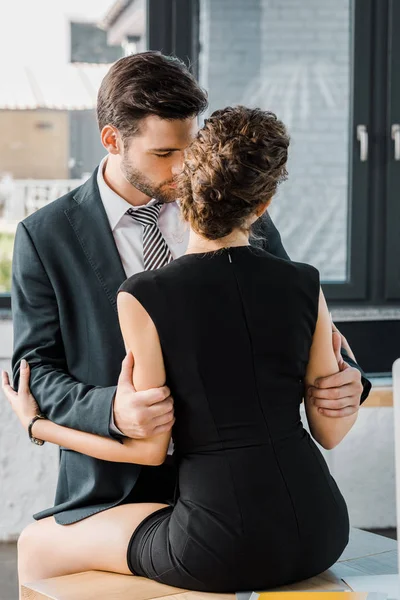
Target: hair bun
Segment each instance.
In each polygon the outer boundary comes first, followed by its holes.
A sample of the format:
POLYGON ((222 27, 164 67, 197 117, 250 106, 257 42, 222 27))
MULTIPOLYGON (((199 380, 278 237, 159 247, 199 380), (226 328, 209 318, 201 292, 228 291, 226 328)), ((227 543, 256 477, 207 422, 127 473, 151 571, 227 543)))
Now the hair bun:
POLYGON ((275 194, 278 184, 287 177, 286 167, 289 138, 283 123, 277 119, 276 115, 270 112, 238 106, 216 111, 208 118, 187 150, 185 156, 184 167, 178 181, 182 212, 184 217, 198 233, 209 239, 217 239, 227 236, 236 228, 242 227, 248 218, 260 205, 265 203, 275 194))

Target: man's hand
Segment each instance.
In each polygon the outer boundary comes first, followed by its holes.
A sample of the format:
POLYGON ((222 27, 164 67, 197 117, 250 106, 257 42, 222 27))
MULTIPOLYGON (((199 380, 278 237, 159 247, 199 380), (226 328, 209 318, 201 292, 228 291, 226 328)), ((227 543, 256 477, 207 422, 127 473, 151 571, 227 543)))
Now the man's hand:
POLYGON ((344 362, 340 352, 342 341, 341 334, 337 330, 333 332, 333 346, 338 363, 339 373, 326 377, 317 379, 314 386, 308 389, 309 398, 314 401, 314 405, 318 407, 320 413, 328 417, 337 418, 351 415, 358 411, 360 404, 360 400, 363 389, 360 371, 344 362))
POLYGON ((169 388, 165 386, 144 391, 136 392, 133 384, 132 377, 134 362, 132 353, 129 352, 123 361, 113 408, 115 425, 127 437, 134 439, 143 439, 169 431, 175 423, 173 403, 169 388))

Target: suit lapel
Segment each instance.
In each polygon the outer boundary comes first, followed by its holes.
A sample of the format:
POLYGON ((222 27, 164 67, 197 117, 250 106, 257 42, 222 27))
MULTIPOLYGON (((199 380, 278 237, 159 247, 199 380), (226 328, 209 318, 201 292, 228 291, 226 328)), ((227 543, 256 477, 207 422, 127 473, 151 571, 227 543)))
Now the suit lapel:
POLYGON ((97 168, 90 179, 78 189, 74 197, 76 204, 73 208, 65 211, 66 216, 74 232, 78 239, 83 252, 90 264, 110 301, 115 311, 117 311, 116 297, 118 289, 126 277, 103 204, 100 195, 97 183, 97 168))

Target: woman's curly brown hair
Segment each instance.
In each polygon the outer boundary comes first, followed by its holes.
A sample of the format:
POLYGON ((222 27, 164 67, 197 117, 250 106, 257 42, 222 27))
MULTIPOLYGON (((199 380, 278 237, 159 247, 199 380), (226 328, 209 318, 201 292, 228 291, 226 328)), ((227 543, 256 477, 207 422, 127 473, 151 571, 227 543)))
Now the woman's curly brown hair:
POLYGON ((200 130, 185 154, 184 167, 178 179, 178 193, 183 217, 197 233, 211 240, 219 239, 228 235, 235 229, 245 227, 246 221, 261 205, 266 203, 275 194, 278 184, 287 178, 286 166, 289 138, 284 124, 278 120, 274 113, 255 108, 237 106, 215 111, 200 130))

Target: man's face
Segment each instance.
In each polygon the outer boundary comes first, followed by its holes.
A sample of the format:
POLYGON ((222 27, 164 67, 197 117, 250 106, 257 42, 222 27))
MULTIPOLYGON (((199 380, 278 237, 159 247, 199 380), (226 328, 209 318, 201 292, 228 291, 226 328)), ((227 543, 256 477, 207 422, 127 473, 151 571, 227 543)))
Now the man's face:
POLYGON ((176 185, 173 180, 181 173, 183 162, 183 153, 194 137, 198 129, 197 117, 181 120, 165 120, 155 116, 149 116, 141 121, 139 132, 126 142, 121 159, 121 171, 128 182, 140 191, 150 197, 165 203, 176 201, 176 185))

